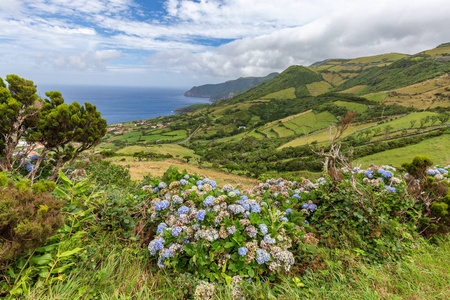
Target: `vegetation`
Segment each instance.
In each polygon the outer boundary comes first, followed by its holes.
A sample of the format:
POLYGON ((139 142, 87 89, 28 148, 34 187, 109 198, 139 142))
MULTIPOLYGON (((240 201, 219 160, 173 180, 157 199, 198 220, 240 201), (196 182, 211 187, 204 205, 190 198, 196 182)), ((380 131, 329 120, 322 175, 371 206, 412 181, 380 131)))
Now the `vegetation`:
POLYGON ((177 115, 106 126, 96 109, 90 105, 66 104, 60 92, 49 92, 45 100, 37 98, 33 82, 14 76, 7 77, 8 86, 0 79, 0 111, 8 120, 1 119, 0 156, 4 172, 0 173, 0 229, 1 238, 0 297, 40 299, 103 298, 249 299, 268 298, 287 299, 448 298, 450 287, 448 264, 450 241, 448 146, 447 75, 448 62, 444 58, 447 46, 412 56, 391 54, 347 60, 328 60, 309 67, 292 66, 271 80, 228 100, 224 100, 177 115), (419 99, 429 92, 438 93, 424 112, 419 99), (45 147, 37 154, 30 155, 27 143, 39 142, 45 147), (389 101, 400 96, 412 98, 398 105, 389 101), (98 152, 86 151, 99 143, 98 152))

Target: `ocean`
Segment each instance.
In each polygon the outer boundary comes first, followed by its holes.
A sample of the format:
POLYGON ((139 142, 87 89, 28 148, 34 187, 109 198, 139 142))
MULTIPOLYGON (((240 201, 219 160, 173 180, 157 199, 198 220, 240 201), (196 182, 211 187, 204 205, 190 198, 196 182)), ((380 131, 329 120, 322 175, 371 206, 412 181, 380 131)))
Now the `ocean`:
POLYGON ((175 109, 199 103, 210 103, 208 98, 186 97, 182 94, 190 88, 183 89, 179 88, 127 87, 109 86, 86 86, 64 85, 37 85, 38 93, 42 98, 45 98, 45 92, 55 90, 61 92, 66 104, 76 101, 82 105, 85 101, 97 106, 97 110, 101 112, 101 116, 106 119, 108 124, 146 119, 172 115, 175 109))

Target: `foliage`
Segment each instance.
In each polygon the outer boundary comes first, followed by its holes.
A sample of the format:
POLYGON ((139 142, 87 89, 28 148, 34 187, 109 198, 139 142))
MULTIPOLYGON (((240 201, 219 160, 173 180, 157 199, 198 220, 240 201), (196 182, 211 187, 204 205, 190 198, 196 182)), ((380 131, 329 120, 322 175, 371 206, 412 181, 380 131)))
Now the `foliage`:
POLYGON ((7 188, 0 189, 0 230, 1 268, 5 267, 4 263, 26 250, 35 248, 43 245, 47 238, 53 235, 62 224, 63 219, 61 213, 61 209, 65 203, 51 196, 47 191, 51 188, 52 184, 40 183, 36 183, 33 187, 33 191, 23 184, 18 184, 17 187, 11 187, 11 183, 7 188))
POLYGON ((113 185, 117 187, 125 187, 129 186, 130 182, 130 175, 129 170, 121 166, 114 164, 111 161, 101 160, 94 157, 87 163, 80 162, 77 166, 79 168, 84 168, 90 179, 95 181, 98 185, 102 186, 113 185))

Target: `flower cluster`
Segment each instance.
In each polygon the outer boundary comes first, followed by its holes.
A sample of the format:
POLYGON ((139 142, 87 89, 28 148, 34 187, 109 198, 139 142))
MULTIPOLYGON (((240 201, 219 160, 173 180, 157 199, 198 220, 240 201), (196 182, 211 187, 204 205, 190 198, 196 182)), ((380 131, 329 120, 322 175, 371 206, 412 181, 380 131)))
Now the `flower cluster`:
MULTIPOLYGON (((243 274, 250 277, 266 272, 288 271, 294 263, 294 256, 289 250, 295 237, 294 231, 288 230, 295 225, 294 220, 304 226, 305 218, 301 212, 296 212, 293 205, 300 205, 299 200, 308 198, 307 194, 320 185, 307 180, 300 184, 280 179, 267 181, 251 189, 240 190, 229 184, 220 189, 214 181, 209 179, 199 179, 194 176, 186 176, 175 184, 160 182, 154 192, 151 202, 151 219, 156 225, 156 234, 148 246, 150 254, 157 257, 159 268, 169 267, 185 269, 194 268, 198 272, 221 274, 224 266, 234 266, 226 271, 234 275, 243 274), (193 259, 194 255, 197 262, 192 264, 186 264, 187 259, 193 259), (211 257, 207 253, 215 253, 211 257)), ((309 201, 308 211, 313 212, 317 209, 317 205, 309 201)))

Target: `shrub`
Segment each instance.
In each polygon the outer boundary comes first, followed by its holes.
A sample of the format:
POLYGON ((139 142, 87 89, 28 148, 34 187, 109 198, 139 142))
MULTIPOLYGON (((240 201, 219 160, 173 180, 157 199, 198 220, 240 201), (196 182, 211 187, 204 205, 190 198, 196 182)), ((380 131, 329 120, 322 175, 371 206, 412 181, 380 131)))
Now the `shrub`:
POLYGON ((47 193, 35 194, 29 189, 25 189, 23 183, 20 189, 12 188, 0 189, 0 263, 2 264, 11 259, 25 250, 35 248, 41 246, 49 236, 53 235, 62 224, 63 220, 61 213, 61 209, 65 203, 53 197, 47 193))
POLYGON ((289 272, 295 261, 294 254, 289 249, 293 248, 293 244, 300 242, 303 233, 300 225, 305 226, 303 213, 291 209, 301 204, 298 195, 292 198, 296 191, 290 187, 297 187, 294 183, 283 180, 278 181, 274 180, 259 185, 252 190, 241 191, 227 184, 220 190, 214 181, 206 178, 200 181, 197 177, 186 175, 180 180, 169 183, 160 182, 155 189, 150 211, 156 233, 149 245, 150 254, 158 257, 158 267, 169 268, 178 271, 193 273, 202 278, 207 278, 211 281, 225 279, 228 283, 232 279, 267 275, 272 278, 279 273, 289 272))

